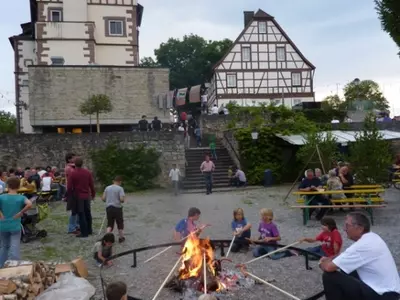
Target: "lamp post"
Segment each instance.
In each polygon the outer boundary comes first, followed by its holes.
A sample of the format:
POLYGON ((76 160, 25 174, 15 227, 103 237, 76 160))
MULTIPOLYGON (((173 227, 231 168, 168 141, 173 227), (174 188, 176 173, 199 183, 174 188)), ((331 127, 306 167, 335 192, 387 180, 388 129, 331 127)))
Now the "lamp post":
POLYGON ((258 136, 259 134, 256 129, 253 129, 252 134, 251 132, 251 136, 253 141, 254 142, 258 140, 258 136))
MULTIPOLYGON (((360 92, 359 88, 360 82, 361 82, 359 78, 355 78, 352 83, 355 85, 356 89, 356 97, 355 101, 359 100, 359 96, 360 92)), ((356 110, 363 110, 361 104, 359 104, 358 106, 357 104, 356 110)))

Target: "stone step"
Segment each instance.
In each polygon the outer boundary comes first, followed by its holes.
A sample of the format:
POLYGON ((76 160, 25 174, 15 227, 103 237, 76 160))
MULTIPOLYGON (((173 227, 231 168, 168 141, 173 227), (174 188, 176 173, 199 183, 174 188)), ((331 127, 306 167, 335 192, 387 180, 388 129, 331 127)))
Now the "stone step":
MULTIPOLYGON (((185 172, 187 177, 190 176, 201 174, 199 166, 195 168, 191 168, 191 169, 186 168, 185 172)), ((228 169, 226 169, 216 168, 214 172, 213 173, 214 175, 223 174, 227 176, 228 172, 228 169)))
MULTIPOLYGON (((205 190, 205 185, 204 180, 203 182, 193 183, 189 183, 183 182, 183 188, 186 189, 200 189, 204 188, 205 190)), ((226 187, 230 186, 228 181, 224 182, 215 182, 214 180, 213 184, 213 188, 226 187)))
MULTIPOLYGON (((184 178, 184 182, 192 182, 200 180, 204 180, 204 176, 201 174, 197 176, 187 176, 184 178)), ((219 175, 213 174, 213 180, 218 181, 218 180, 229 181, 227 174, 217 174, 219 175)))

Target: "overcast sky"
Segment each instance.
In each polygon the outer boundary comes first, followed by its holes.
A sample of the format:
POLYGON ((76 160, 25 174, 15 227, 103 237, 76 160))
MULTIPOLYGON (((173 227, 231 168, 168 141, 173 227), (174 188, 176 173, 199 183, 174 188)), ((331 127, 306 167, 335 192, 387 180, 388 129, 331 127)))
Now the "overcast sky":
MULTIPOLYGON (((390 102, 393 113, 400 114, 400 59, 397 55, 398 49, 386 33, 382 31, 374 7, 374 0, 277 0, 273 1, 257 0, 206 0, 198 1, 176 0, 139 0, 144 7, 144 13, 140 36, 140 56, 152 56, 160 43, 167 41, 169 37, 179 38, 186 34, 194 33, 209 39, 216 40, 225 38, 236 39, 243 28, 243 11, 261 9, 274 16, 279 23, 306 57, 316 66, 315 85, 318 100, 341 89, 348 82, 355 78, 376 80, 380 84, 390 102)), ((0 101, 0 109, 14 112, 13 104, 15 100, 13 66, 13 52, 7 37, 20 33, 20 24, 29 21, 29 9, 28 0, 3 1, 0 7, 0 54, 2 58, 0 65, 0 92, 5 96, 0 101)))

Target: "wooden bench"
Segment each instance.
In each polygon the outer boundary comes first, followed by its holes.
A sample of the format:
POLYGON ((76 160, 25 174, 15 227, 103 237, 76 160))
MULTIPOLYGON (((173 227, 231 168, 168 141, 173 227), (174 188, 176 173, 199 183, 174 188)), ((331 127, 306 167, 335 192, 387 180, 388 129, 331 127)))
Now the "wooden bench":
MULTIPOLYGON (((295 205, 290 208, 299 208, 303 210, 303 224, 306 225, 309 219, 309 209, 316 208, 365 208, 367 212, 370 215, 372 226, 374 223, 373 209, 385 207, 384 200, 383 198, 378 196, 378 194, 385 191, 381 186, 377 187, 379 185, 364 185, 362 189, 339 190, 319 191, 308 191, 310 192, 300 191, 292 193, 297 196, 301 196, 304 198, 297 199, 296 202, 303 205, 295 205), (357 196, 352 198, 336 199, 330 200, 334 205, 309 205, 313 200, 313 198, 319 195, 332 195, 334 194, 352 194, 357 196)), ((357 188, 361 186, 353 186, 357 188)))
MULTIPOLYGON (((380 203, 378 204, 384 203, 384 199, 380 197, 374 197, 367 199, 363 198, 359 197, 361 198, 353 198, 335 199, 330 199, 331 203, 335 204, 348 203, 369 203, 367 202, 376 203, 380 203)), ((295 201, 300 204, 304 204, 305 200, 304 198, 300 198, 295 201)))

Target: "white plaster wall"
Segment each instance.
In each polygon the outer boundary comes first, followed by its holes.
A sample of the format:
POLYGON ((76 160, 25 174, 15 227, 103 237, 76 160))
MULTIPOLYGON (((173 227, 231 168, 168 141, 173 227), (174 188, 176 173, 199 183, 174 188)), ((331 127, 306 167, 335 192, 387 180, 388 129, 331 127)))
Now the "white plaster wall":
MULTIPOLYGON (((22 109, 22 117, 21 121, 22 127, 22 132, 25 133, 30 134, 28 133, 33 133, 33 129, 30 122, 29 113, 29 109, 27 110, 26 111, 23 107, 22 109)), ((28 104, 29 102, 29 86, 21 86, 20 101, 22 101, 28 104)))
MULTIPOLYGON (((101 44, 105 43, 110 44, 129 44, 130 37, 106 37, 105 24, 104 17, 124 17, 127 19, 132 17, 132 15, 127 13, 130 8, 126 6, 118 6, 96 5, 88 5, 88 21, 94 21, 96 26, 95 32, 95 36, 96 42, 101 44)), ((126 26, 125 30, 126 34, 132 22, 126 22, 126 26)))
POLYGON ((49 40, 43 45, 51 50, 43 52, 49 56, 47 57, 43 57, 43 61, 48 63, 50 65, 52 64, 51 57, 63 57, 65 61, 64 65, 87 65, 88 59, 87 57, 84 57, 85 51, 84 53, 83 48, 87 47, 85 41, 55 41, 49 40))
POLYGON ((113 5, 118 4, 122 5, 129 6, 133 3, 133 5, 137 5, 137 0, 87 0, 87 3, 90 4, 111 4, 113 5))
POLYGON ((74 23, 54 22, 47 22, 45 29, 46 34, 44 35, 44 39, 88 39, 89 35, 85 32, 89 29, 88 28, 85 23, 74 23))
POLYGON ((23 72, 27 72, 28 71, 28 67, 24 64, 25 59, 31 59, 33 62, 33 64, 36 64, 37 62, 35 43, 34 41, 29 41, 25 40, 27 41, 19 41, 23 43, 23 45, 19 47, 19 54, 23 56, 22 58, 19 58, 19 68, 22 68, 23 72))
POLYGON ((126 65, 126 61, 131 61, 132 57, 128 56, 132 53, 126 51, 127 46, 116 46, 96 45, 95 51, 96 53, 96 64, 103 65, 126 65))
POLYGON ((69 21, 78 22, 76 21, 82 22, 86 22, 88 17, 87 0, 66 0, 68 1, 64 1, 63 5, 64 21, 71 22, 69 21))
POLYGON ((43 14, 48 22, 49 20, 50 22, 50 18, 48 14, 48 9, 49 7, 56 8, 63 8, 63 4, 62 2, 60 3, 53 1, 36 1, 39 2, 44 2, 44 10, 43 14))

